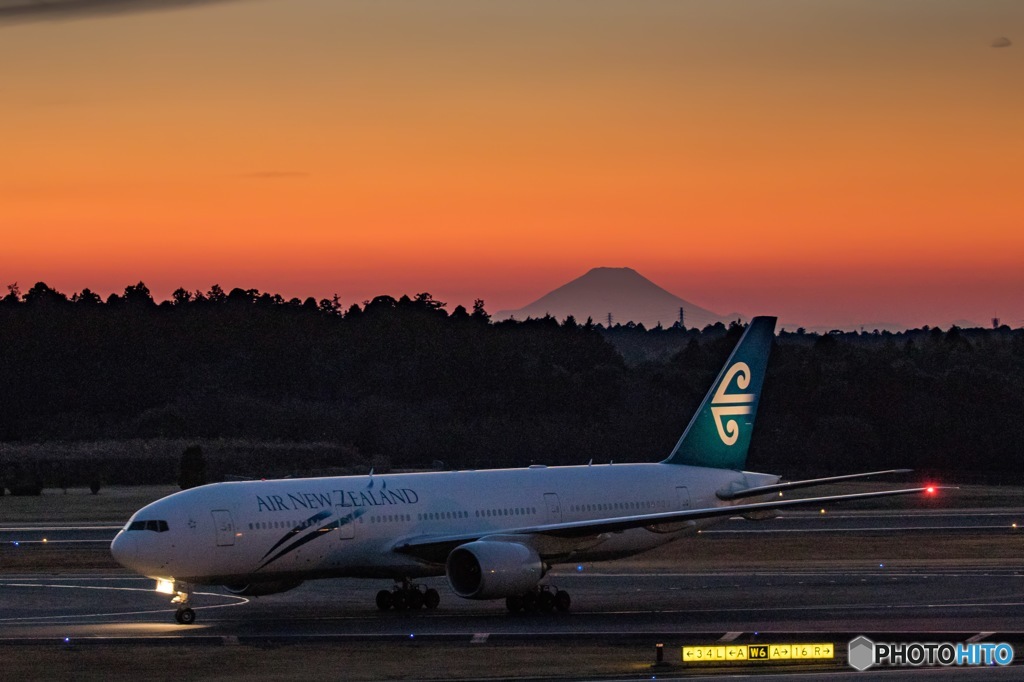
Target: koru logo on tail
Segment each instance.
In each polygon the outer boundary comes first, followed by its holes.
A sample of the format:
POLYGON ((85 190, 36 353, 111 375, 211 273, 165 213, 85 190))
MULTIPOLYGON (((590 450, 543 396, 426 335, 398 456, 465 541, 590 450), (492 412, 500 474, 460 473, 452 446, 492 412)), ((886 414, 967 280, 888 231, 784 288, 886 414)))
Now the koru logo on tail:
POLYGON ((743 362, 737 362, 730 367, 718 387, 712 399, 711 409, 719 437, 726 446, 731 446, 735 444, 739 435, 739 425, 735 419, 728 419, 723 422, 723 417, 729 417, 752 414, 755 397, 754 393, 729 393, 728 389, 735 378, 735 385, 741 391, 745 390, 750 386, 751 374, 749 366, 743 362))

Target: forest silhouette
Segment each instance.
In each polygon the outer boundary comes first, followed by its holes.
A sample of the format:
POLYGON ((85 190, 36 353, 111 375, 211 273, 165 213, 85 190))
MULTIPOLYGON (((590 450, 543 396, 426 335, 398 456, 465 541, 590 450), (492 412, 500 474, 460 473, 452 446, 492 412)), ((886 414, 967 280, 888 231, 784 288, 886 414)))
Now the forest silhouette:
MULTIPOLYGON (((0 301, 0 476, 10 479, 32 474, 48 485, 98 469, 108 482, 174 482, 176 468, 143 463, 144 455, 93 453, 88 462, 57 466, 47 453, 76 442, 202 442, 263 443, 261 461, 245 461, 245 446, 233 447, 234 469, 256 475, 378 463, 401 468, 482 468, 660 460, 671 448, 741 334, 741 324, 691 329, 581 323, 571 318, 491 321, 482 301, 452 309, 426 293, 398 298, 383 296, 346 308, 337 299, 289 299, 255 290, 175 291, 171 299, 158 304, 141 282, 105 299, 86 289, 69 297, 40 282, 23 294, 14 284, 0 301), (309 457, 310 444, 321 444, 319 456, 309 457)), ((1024 329, 924 329, 901 332, 835 332, 823 335, 782 331, 775 341, 747 468, 799 476, 902 467, 955 473, 957 480, 1021 481, 1024 416, 1024 329)))

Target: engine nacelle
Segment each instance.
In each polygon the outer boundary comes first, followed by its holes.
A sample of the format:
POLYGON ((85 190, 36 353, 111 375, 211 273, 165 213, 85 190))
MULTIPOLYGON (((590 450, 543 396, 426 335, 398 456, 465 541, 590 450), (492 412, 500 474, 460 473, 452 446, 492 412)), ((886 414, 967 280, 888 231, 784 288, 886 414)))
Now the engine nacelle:
POLYGON ((525 545, 515 542, 481 540, 459 546, 449 554, 446 564, 446 573, 450 586, 458 596, 470 599, 492 599, 521 594, 534 588, 544 574, 544 565, 536 551, 525 545))
POLYGON ((288 591, 301 585, 303 581, 294 579, 290 580, 280 580, 261 582, 256 582, 245 584, 236 584, 224 585, 225 590, 233 594, 243 596, 263 596, 288 591))

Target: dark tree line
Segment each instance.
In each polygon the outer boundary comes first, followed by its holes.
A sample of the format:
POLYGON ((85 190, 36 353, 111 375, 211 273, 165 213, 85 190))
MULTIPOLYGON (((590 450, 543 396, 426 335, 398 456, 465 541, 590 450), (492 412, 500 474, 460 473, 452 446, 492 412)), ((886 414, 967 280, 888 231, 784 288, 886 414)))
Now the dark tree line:
MULTIPOLYGON (((438 460, 460 468, 655 460, 667 454, 743 330, 739 325, 687 330, 598 325, 550 318, 492 323, 482 303, 452 310, 426 293, 397 299, 385 295, 346 309, 336 299, 290 299, 253 290, 176 291, 170 301, 156 303, 142 282, 104 300, 87 289, 70 297, 39 283, 23 294, 13 286, 0 303, 0 442, 82 441, 112 439, 250 439, 262 441, 335 443, 367 460, 383 454, 394 466, 425 467, 438 460)), ((748 468, 791 474, 841 472, 900 466, 1020 477, 1024 417, 1024 330, 921 329, 903 333, 781 334, 775 344, 748 468)))

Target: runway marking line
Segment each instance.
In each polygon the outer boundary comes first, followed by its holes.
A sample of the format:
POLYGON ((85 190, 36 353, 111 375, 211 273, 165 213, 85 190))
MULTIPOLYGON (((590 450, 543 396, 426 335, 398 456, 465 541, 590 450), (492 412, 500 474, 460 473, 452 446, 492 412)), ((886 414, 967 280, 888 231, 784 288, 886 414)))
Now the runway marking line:
MULTIPOLYGON (((158 613, 165 613, 174 609, 161 609, 127 612, 34 616, 13 618, 0 618, 0 623, 78 619, 83 618, 107 618, 123 616, 146 615, 158 613)), ((25 588, 43 588, 145 592, 150 593, 154 590, 144 588, 114 587, 28 583, 0 582, 0 587, 25 588)), ((196 592, 192 594, 197 595, 237 600, 233 603, 197 606, 194 610, 206 610, 238 606, 249 603, 249 599, 239 596, 216 593, 196 592)))
POLYGON ((0 526, 0 533, 5 532, 32 532, 43 531, 62 532, 91 530, 120 530, 124 526, 115 526, 93 525, 91 526, 0 526))
POLYGON ((717 641, 724 642, 731 642, 735 640, 744 633, 741 632, 727 632, 717 641))

